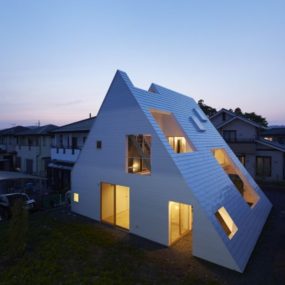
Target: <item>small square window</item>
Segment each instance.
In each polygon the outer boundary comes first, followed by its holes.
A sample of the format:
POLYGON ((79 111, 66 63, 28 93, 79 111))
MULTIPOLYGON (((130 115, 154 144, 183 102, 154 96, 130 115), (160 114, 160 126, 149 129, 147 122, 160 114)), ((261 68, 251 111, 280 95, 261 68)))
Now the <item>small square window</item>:
POLYGON ((96 147, 97 149, 101 149, 102 147, 102 141, 96 141, 96 147))
POLYGON ((230 240, 234 236, 238 229, 236 225, 225 208, 223 207, 221 207, 215 214, 216 217, 224 231, 230 240))
POLYGON ((73 193, 73 201, 78 203, 79 201, 79 194, 77 193, 73 193))

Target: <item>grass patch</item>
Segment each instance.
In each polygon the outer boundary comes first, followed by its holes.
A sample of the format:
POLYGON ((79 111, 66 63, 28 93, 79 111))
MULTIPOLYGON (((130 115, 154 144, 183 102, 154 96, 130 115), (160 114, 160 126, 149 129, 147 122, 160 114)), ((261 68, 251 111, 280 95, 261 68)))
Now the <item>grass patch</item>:
POLYGON ((54 211, 37 213, 30 216, 27 248, 24 253, 11 261, 8 257, 9 253, 5 245, 8 241, 8 223, 1 223, 0 228, 1 237, 0 250, 0 284, 15 285, 35 284, 39 285, 45 284, 117 284, 217 284, 207 282, 186 274, 178 277, 169 270, 165 270, 159 262, 150 260, 145 251, 132 245, 127 241, 116 235, 107 227, 87 221, 80 217, 68 215, 58 211, 54 211))

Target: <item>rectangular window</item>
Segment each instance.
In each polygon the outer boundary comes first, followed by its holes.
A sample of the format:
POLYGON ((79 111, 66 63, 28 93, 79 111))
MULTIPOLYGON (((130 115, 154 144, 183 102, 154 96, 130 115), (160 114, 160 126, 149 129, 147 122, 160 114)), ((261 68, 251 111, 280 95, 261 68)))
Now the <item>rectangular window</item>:
POLYGON ((151 136, 149 135, 145 135, 139 134, 141 135, 128 135, 127 137, 128 151, 127 163, 128 173, 134 173, 143 175, 146 174, 150 174, 151 172, 151 136))
POLYGON ((243 166, 245 166, 246 160, 245 159, 245 155, 237 155, 238 159, 239 159, 243 166))
POLYGON ((181 153, 190 152, 194 151, 194 148, 188 140, 179 124, 178 123, 172 113, 163 111, 154 110, 150 110, 151 113, 156 122, 167 139, 170 145, 175 153, 181 153))
POLYGON ((215 214, 216 217, 224 231, 230 240, 231 239, 232 239, 238 229, 234 222, 227 211, 224 207, 221 207, 215 214))
POLYGON ((79 202, 79 194, 77 193, 73 193, 73 201, 77 203, 79 202))
POLYGON ((223 133, 223 138, 224 138, 226 142, 236 142, 236 131, 234 130, 224 130, 223 133))
POLYGON ((265 156, 257 156, 256 159, 256 175, 260 177, 270 177, 271 175, 271 157, 265 156))
POLYGON ((96 147, 97 149, 101 149, 102 147, 102 141, 98 140, 97 142, 96 140, 96 147))
POLYGON ((259 197, 255 190, 253 189, 246 178, 241 172, 239 169, 233 162, 229 156, 224 149, 213 149, 213 154, 215 158, 220 165, 228 176, 240 194, 247 203, 250 206, 254 206, 257 202, 259 199, 259 197))

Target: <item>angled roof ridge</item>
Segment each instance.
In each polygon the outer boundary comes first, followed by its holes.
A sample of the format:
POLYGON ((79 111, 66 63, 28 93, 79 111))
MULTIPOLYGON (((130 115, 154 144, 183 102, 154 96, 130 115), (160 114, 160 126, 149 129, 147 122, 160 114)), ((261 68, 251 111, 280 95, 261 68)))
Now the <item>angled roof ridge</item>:
POLYGON ((155 93, 162 95, 166 95, 166 93, 171 93, 176 96, 180 96, 193 99, 192 98, 192 97, 181 93, 173 90, 169 88, 163 86, 155 83, 151 83, 150 88, 149 86, 148 92, 155 93))
POLYGON ((255 141, 258 143, 274 148, 283 152, 285 152, 285 145, 280 144, 275 142, 272 142, 262 138, 259 138, 255 141))
POLYGON ((218 112, 210 117, 210 119, 211 119, 219 115, 220 113, 225 112, 231 115, 236 116, 238 115, 233 112, 224 108, 221 108, 218 112))
POLYGON ((121 79, 122 78, 129 88, 133 88, 134 86, 128 75, 125 71, 119 70, 117 70, 115 75, 114 78, 118 75, 116 74, 120 75, 121 79))
POLYGON ((20 135, 39 135, 48 134, 46 133, 51 132, 52 129, 57 128, 57 126, 52 124, 48 124, 46 125, 41 126, 34 128, 30 128, 22 131, 17 134, 20 135))
POLYGON ((97 116, 92 116, 94 117, 91 117, 77 121, 67 124, 61 126, 51 131, 52 133, 55 132, 60 132, 62 128, 63 129, 64 128, 69 127, 82 123, 89 121, 93 121, 96 117, 97 116))
POLYGON ((0 135, 13 135, 18 133, 24 130, 26 130, 30 128, 28 127, 24 127, 26 126, 17 125, 19 126, 10 127, 12 128, 7 128, 0 130, 0 135))

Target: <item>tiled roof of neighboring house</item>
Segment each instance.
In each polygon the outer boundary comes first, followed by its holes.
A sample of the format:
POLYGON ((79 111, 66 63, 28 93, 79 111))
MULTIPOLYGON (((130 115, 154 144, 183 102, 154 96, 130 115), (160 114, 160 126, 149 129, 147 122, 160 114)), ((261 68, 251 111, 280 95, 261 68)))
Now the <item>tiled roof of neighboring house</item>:
POLYGON ((275 142, 271 142, 271 141, 264 139, 260 138, 256 140, 256 142, 269 147, 273 148, 282 152, 285 152, 285 145, 280 144, 275 142))
POLYGON ((277 127, 275 128, 269 128, 266 130, 262 132, 262 136, 285 136, 285 127, 277 127))
POLYGON ((52 133, 58 133, 77 132, 89 132, 90 128, 91 128, 94 121, 96 117, 91 117, 93 118, 90 118, 79 121, 69 124, 59 127, 53 130, 52 133))
POLYGON ((0 135, 16 135, 21 132, 25 130, 29 130, 29 128, 21 126, 16 126, 14 127, 1 130, 0 131, 0 135))
POLYGON ((18 135, 24 136, 25 135, 47 135, 53 130, 56 128, 57 128, 57 126, 50 124, 47 125, 39 127, 31 128, 23 131, 17 134, 18 135))
POLYGON ((230 111, 223 108, 216 113, 216 114, 209 118, 211 119, 215 118, 215 117, 223 112, 224 112, 232 116, 232 118, 223 122, 220 124, 216 126, 216 128, 220 128, 226 125, 235 120, 239 120, 244 121, 244 122, 252 125, 258 128, 262 129, 266 129, 266 127, 262 126, 262 125, 248 119, 242 116, 238 115, 235 113, 230 111))

